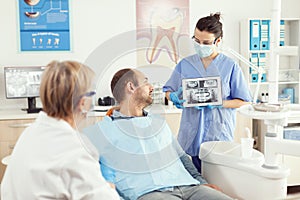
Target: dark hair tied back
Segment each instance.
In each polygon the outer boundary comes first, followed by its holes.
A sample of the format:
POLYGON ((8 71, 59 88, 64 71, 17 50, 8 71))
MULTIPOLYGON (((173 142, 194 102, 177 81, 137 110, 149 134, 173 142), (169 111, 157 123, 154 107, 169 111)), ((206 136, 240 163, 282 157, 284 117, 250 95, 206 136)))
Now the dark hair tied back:
POLYGON ((215 17, 219 22, 220 20, 220 16, 221 16, 220 12, 218 12, 214 14, 212 13, 209 15, 215 17))
POLYGON ((220 17, 222 15, 218 12, 214 14, 211 13, 210 16, 202 17, 204 18, 199 19, 196 25, 196 28, 201 31, 205 31, 211 33, 213 33, 217 39, 218 38, 223 37, 222 23, 220 21, 220 17))

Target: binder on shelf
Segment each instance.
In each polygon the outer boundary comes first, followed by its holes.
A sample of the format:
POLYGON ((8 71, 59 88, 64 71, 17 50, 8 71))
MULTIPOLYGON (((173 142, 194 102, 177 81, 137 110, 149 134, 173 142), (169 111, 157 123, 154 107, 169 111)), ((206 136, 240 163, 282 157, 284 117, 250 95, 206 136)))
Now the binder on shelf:
MULTIPOLYGON (((251 76, 251 82, 254 83, 258 82, 258 73, 252 73, 251 76)), ((263 73, 261 77, 261 82, 266 82, 267 81, 266 78, 267 78, 266 73, 263 73)))
POLYGON ((250 50, 260 50, 260 20, 250 20, 250 50))
POLYGON ((278 45, 283 46, 285 45, 285 24, 284 20, 280 20, 280 44, 278 45))
POLYGON ((290 101, 291 103, 295 103, 295 97, 294 88, 284 88, 283 91, 283 93, 289 95, 290 97, 290 101))
POLYGON ((259 53, 258 64, 258 66, 263 67, 267 66, 266 65, 266 53, 259 53))
MULTIPOLYGON (((250 53, 250 61, 253 65, 258 66, 259 66, 258 63, 259 65, 258 54, 259 53, 250 53)), ((256 70, 251 69, 253 68, 249 68, 249 72, 250 74, 253 73, 257 73, 256 70)))
POLYGON ((266 73, 263 73, 261 78, 261 82, 266 82, 267 81, 266 78, 266 73))
POLYGON ((259 49, 264 50, 269 50, 270 48, 270 20, 261 20, 261 48, 259 49))
POLYGON ((258 74, 256 73, 253 74, 252 72, 251 77, 251 82, 255 83, 258 82, 258 74))

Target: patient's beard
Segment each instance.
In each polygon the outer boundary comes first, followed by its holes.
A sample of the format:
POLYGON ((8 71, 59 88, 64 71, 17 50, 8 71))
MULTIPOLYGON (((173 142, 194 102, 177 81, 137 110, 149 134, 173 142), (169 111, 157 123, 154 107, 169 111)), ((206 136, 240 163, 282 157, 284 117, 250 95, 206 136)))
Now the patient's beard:
POLYGON ((135 94, 132 97, 132 101, 133 99, 132 103, 134 102, 135 105, 141 109, 143 109, 148 106, 152 104, 153 100, 151 96, 144 92, 139 90, 136 90, 135 94))
POLYGON ((144 93, 140 93, 139 96, 140 98, 139 99, 141 104, 144 104, 144 107, 146 107, 152 104, 153 100, 151 96, 147 93, 148 94, 144 93))

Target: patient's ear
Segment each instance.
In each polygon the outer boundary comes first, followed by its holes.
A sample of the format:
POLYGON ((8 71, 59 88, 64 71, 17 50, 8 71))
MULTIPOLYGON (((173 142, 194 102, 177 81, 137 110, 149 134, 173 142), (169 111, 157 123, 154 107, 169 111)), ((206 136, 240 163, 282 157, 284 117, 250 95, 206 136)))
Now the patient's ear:
POLYGON ((130 93, 134 93, 135 89, 135 87, 133 83, 132 82, 128 82, 126 86, 127 89, 130 93))

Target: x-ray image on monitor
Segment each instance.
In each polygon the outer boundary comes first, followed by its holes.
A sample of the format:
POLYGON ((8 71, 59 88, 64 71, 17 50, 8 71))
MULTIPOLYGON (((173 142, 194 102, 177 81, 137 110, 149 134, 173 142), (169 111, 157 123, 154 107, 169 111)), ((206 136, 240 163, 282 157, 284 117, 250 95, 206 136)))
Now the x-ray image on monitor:
POLYGON ((39 97, 40 96, 39 92, 41 79, 43 71, 44 71, 45 67, 29 67, 25 66, 27 67, 4 67, 5 85, 6 97, 7 99, 22 98, 27 98, 28 100, 28 112, 34 112, 40 110, 40 109, 36 110, 35 103, 35 97, 39 97))

